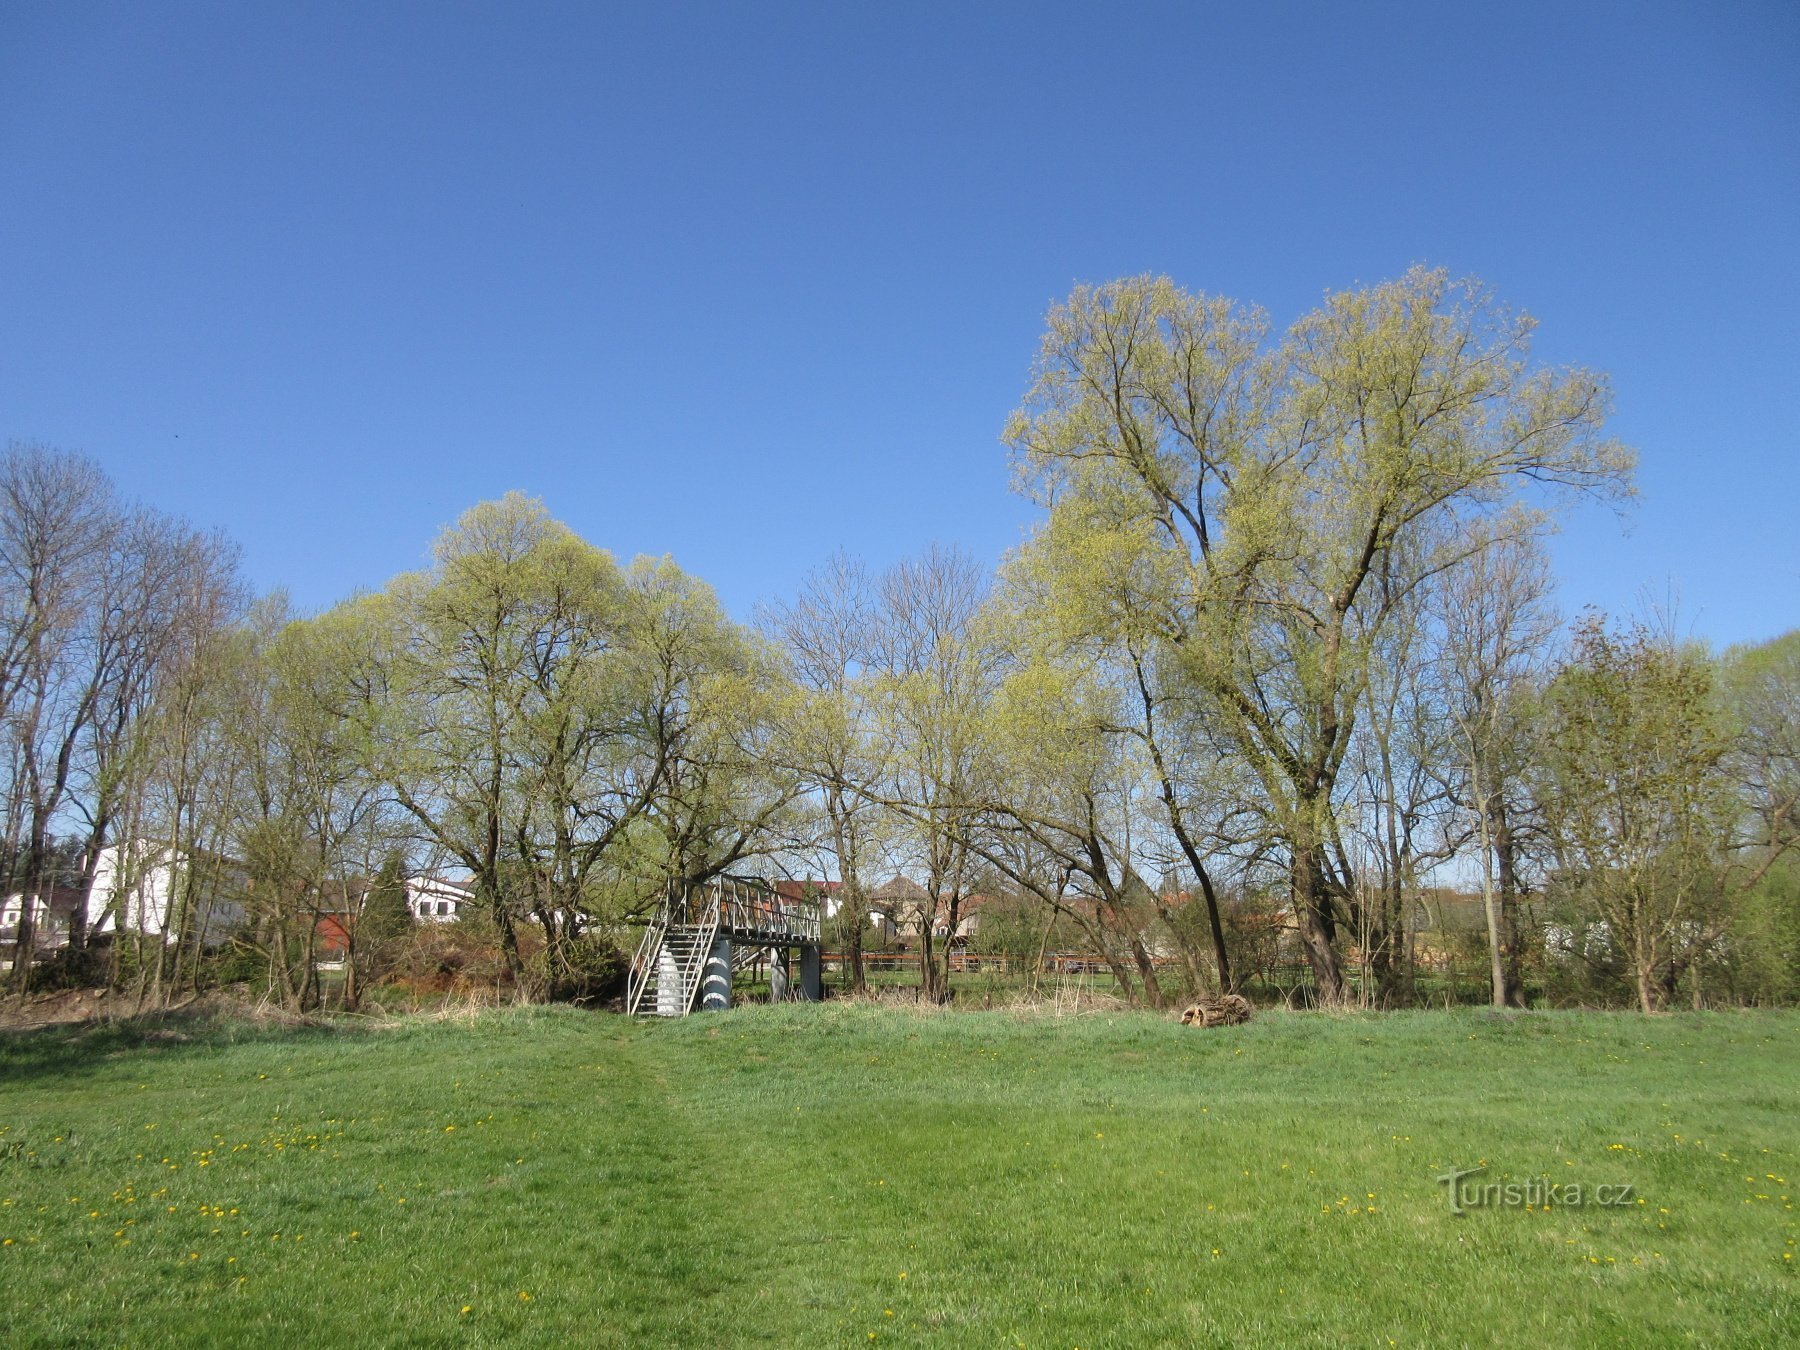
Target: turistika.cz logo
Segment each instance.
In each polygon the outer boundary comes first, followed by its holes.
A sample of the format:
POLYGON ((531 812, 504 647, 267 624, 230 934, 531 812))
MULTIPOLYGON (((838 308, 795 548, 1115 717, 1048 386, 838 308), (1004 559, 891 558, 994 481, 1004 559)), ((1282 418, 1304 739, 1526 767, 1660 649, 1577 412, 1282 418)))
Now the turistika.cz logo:
POLYGON ((1485 1165, 1450 1171, 1436 1178, 1437 1182, 1447 1188, 1452 1214, 1462 1215, 1475 1208, 1547 1209, 1551 1208, 1624 1207, 1641 1203, 1633 1184, 1623 1183, 1589 1185, 1579 1182, 1553 1182, 1546 1176, 1506 1182, 1476 1180, 1487 1170, 1485 1165))

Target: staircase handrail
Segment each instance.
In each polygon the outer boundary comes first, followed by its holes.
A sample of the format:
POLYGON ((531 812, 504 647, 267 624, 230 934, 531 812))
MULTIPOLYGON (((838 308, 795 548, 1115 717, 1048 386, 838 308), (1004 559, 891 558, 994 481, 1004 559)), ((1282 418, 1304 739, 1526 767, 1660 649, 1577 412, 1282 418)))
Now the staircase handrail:
POLYGON ((627 1011, 628 1015, 637 1015, 649 983, 652 965, 660 949, 663 935, 666 931, 666 905, 662 912, 647 925, 633 958, 627 1011))
POLYGON ((718 888, 709 888, 712 894, 700 926, 703 931, 701 941, 693 947, 691 965, 683 975, 682 1014, 691 1013, 700 992, 706 967, 720 926, 721 910, 721 897, 718 888))

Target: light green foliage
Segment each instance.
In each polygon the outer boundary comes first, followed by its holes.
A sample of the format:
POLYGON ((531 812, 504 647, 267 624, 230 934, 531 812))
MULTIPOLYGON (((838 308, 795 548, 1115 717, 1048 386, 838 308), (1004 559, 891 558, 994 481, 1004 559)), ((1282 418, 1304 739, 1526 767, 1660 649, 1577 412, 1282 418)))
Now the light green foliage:
POLYGON ((1743 823, 1743 842, 1752 850, 1771 856, 1789 851, 1800 843, 1800 631, 1794 631, 1759 646, 1728 652, 1722 662, 1721 689, 1736 737, 1729 766, 1743 793, 1748 818, 1743 823))
POLYGON ((1496 515, 1530 482, 1605 492, 1624 491, 1633 456, 1599 434, 1609 397, 1604 380, 1586 371, 1542 369, 1529 361, 1530 320, 1504 310, 1478 285, 1417 268, 1397 281, 1331 296, 1274 342, 1261 312, 1146 276, 1078 290, 1052 313, 1031 390, 1006 432, 1022 482, 1051 512, 1017 564, 1071 638, 1156 642, 1168 651, 1161 667, 1207 702, 1207 714, 1256 776, 1271 831, 1289 853, 1299 919, 1323 998, 1341 999, 1333 900, 1346 890, 1330 864, 1331 800, 1368 683, 1372 650, 1401 603, 1472 547, 1456 526, 1496 515))
POLYGON ((649 801, 636 846, 643 861, 636 874, 660 898, 664 881, 698 882, 769 850, 779 840, 798 791, 796 774, 773 753, 779 718, 794 696, 776 653, 758 637, 727 620, 711 588, 664 559, 636 559, 627 575, 633 602, 629 652, 642 682, 638 718, 643 749, 663 764, 663 782, 649 801))
POLYGON ((1792 632, 1758 646, 1728 652, 1721 661, 1720 688, 1733 738, 1725 763, 1737 801, 1726 882, 1735 890, 1728 959, 1722 973, 1733 996, 1745 1000, 1790 1002, 1800 995, 1800 868, 1794 860, 1800 845, 1800 632, 1792 632))
POLYGON ((381 593, 351 602, 316 623, 311 640, 336 653, 342 707, 368 776, 391 792, 439 854, 472 874, 478 900, 495 923, 511 970, 522 973, 514 925, 528 916, 543 927, 551 972, 583 925, 639 910, 669 876, 724 865, 755 846, 756 833, 783 796, 757 769, 758 741, 776 684, 756 643, 725 619, 710 589, 665 559, 639 558, 626 569, 549 517, 541 504, 516 493, 472 508, 437 540, 431 569, 397 578, 381 593))
POLYGON ((1542 791, 1564 888, 1590 905, 1632 967, 1643 1012, 1650 1012, 1672 990, 1673 976, 1719 935, 1729 919, 1722 906, 1722 871, 1733 806, 1722 766, 1729 747, 1728 726, 1714 687, 1714 668, 1705 653, 1636 628, 1615 634, 1595 615, 1578 626, 1572 658, 1553 680, 1543 700, 1538 753, 1544 776, 1542 791))
POLYGON ((1790 854, 1779 859, 1749 885, 1735 903, 1729 937, 1729 956, 1716 983, 1729 998, 1743 1003, 1792 1005, 1800 1001, 1800 869, 1790 854))

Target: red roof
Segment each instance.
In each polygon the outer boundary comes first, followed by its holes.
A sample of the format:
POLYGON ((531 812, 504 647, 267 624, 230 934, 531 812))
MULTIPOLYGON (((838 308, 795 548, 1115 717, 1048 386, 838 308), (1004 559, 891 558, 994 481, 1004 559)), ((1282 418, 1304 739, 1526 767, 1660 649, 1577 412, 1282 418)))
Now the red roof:
POLYGON ((837 894, 842 888, 842 882, 810 879, 779 879, 772 884, 773 890, 784 899, 803 900, 837 894))

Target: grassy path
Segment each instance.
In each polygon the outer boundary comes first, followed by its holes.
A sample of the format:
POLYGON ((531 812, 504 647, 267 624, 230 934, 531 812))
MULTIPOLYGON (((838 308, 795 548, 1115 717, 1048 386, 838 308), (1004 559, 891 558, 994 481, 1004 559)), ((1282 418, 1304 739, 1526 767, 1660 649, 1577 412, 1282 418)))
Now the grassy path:
POLYGON ((186 1040, 65 1031, 0 1038, 0 1279, 8 1344, 865 1344, 1125 1346, 1223 1344, 1785 1344, 1799 1315, 1792 1177, 1800 1152, 1800 1016, 1403 1015, 1375 1018, 1269 1016, 1233 1032, 1195 1033, 1150 1016, 1033 1021, 995 1013, 931 1017, 834 1007, 765 1009, 649 1026, 559 1010, 366 1032, 188 1029, 186 1040), (1635 1186, 1629 1206, 1450 1210, 1438 1174, 1486 1161, 1485 1179, 1635 1186))

